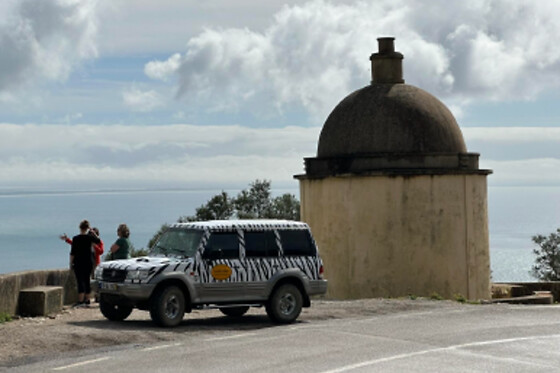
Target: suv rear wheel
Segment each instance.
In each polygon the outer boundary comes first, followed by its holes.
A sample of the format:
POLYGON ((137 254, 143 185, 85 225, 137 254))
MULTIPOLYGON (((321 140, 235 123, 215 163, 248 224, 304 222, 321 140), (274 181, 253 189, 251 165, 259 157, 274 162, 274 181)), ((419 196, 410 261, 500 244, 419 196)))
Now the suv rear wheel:
POLYGON ((302 309, 303 300, 302 295, 297 286, 290 284, 284 284, 277 288, 273 293, 266 305, 266 311, 268 315, 274 322, 281 323, 290 323, 296 320, 302 309))
POLYGON ((132 306, 121 303, 113 303, 108 302, 101 294, 99 301, 99 305, 101 313, 109 320, 114 321, 122 321, 128 317, 131 313, 133 309, 132 306))
POLYGON ((168 286, 157 290, 151 301, 150 308, 150 315, 152 319, 157 325, 167 327, 176 326, 182 321, 185 310, 185 298, 181 289, 175 286, 168 286))
POLYGON ((251 307, 247 306, 240 306, 236 307, 223 307, 218 309, 225 315, 232 317, 240 317, 244 315, 249 309, 251 307))

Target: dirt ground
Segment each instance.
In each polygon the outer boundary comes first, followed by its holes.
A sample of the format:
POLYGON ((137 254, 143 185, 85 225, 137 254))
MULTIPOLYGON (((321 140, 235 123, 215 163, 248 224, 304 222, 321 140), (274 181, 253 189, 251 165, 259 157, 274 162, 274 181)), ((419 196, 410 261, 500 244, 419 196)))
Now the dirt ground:
MULTIPOLYGON (((90 308, 66 308, 60 313, 50 317, 20 318, 0 325, 0 367, 15 366, 42 359, 48 356, 71 354, 75 356, 89 349, 109 348, 116 345, 131 344, 147 344, 174 340, 182 333, 199 333, 216 334, 226 330, 242 330, 264 328, 274 326, 267 317, 264 308, 252 308, 243 318, 231 318, 223 316, 219 310, 196 310, 186 315, 181 325, 175 328, 159 328, 152 323, 148 312, 135 310, 124 322, 110 322, 103 317, 99 310, 98 305, 94 303, 90 308)), ((315 300, 310 308, 304 308, 297 322, 313 322, 314 320, 343 319, 446 307, 470 307, 466 305, 450 301, 437 301, 425 299, 365 299, 367 300, 337 301, 315 300)))

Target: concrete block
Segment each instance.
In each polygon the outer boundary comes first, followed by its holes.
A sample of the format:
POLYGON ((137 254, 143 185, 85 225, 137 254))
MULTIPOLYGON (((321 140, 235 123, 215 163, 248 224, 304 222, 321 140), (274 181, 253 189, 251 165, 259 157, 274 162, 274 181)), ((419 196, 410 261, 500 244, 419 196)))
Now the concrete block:
POLYGON ((508 298, 496 298, 492 300, 492 303, 499 303, 520 304, 531 304, 548 305, 553 304, 553 297, 551 293, 546 294, 541 292, 540 294, 536 294, 528 296, 523 296, 508 298))
POLYGON ((59 286, 37 286, 32 288, 22 289, 19 294, 19 314, 25 316, 44 316, 57 313, 62 310, 63 302, 63 288, 59 286))
POLYGON ((492 299, 518 297, 532 295, 532 291, 526 288, 521 285, 511 284, 506 284, 496 283, 491 285, 492 299))

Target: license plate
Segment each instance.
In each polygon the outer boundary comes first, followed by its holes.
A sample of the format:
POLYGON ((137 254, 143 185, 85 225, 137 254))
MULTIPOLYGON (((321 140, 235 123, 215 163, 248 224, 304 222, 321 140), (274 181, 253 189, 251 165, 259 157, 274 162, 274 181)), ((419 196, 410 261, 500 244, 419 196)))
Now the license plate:
POLYGON ((115 283, 100 282, 99 287, 100 285, 100 289, 105 290, 117 290, 117 284, 115 283))

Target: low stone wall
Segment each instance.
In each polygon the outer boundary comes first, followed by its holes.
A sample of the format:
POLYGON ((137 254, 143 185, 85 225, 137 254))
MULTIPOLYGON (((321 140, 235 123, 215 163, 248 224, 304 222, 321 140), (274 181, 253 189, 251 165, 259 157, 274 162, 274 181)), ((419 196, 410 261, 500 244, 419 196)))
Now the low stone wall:
POLYGON ((522 286, 527 289, 531 292, 542 291, 549 291, 553 295, 555 303, 556 302, 560 301, 560 282, 556 281, 557 282, 528 282, 510 283, 512 284, 522 286))
MULTIPOLYGON (((18 302, 20 290, 37 286, 60 286, 64 288, 63 299, 63 304, 72 304, 77 302, 77 287, 74 274, 67 269, 61 269, 57 270, 29 271, 4 274, 0 274, 0 313, 6 313, 12 315, 18 314, 18 302)), ((560 282, 523 282, 521 283, 497 283, 493 285, 517 285, 524 288, 531 293, 535 291, 550 291, 557 302, 560 300, 560 282)))
POLYGON ((18 272, 0 275, 0 313, 6 313, 12 315, 18 314, 18 302, 20 290, 37 286, 60 286, 64 288, 63 299, 63 304, 71 304, 77 302, 77 288, 74 274, 67 269, 61 269, 59 270, 27 271, 23 272, 18 272))
POLYGON ((494 299, 505 298, 511 298, 529 296, 534 294, 537 292, 550 292, 555 302, 560 302, 560 281, 553 282, 510 282, 492 283, 492 296, 494 299))

